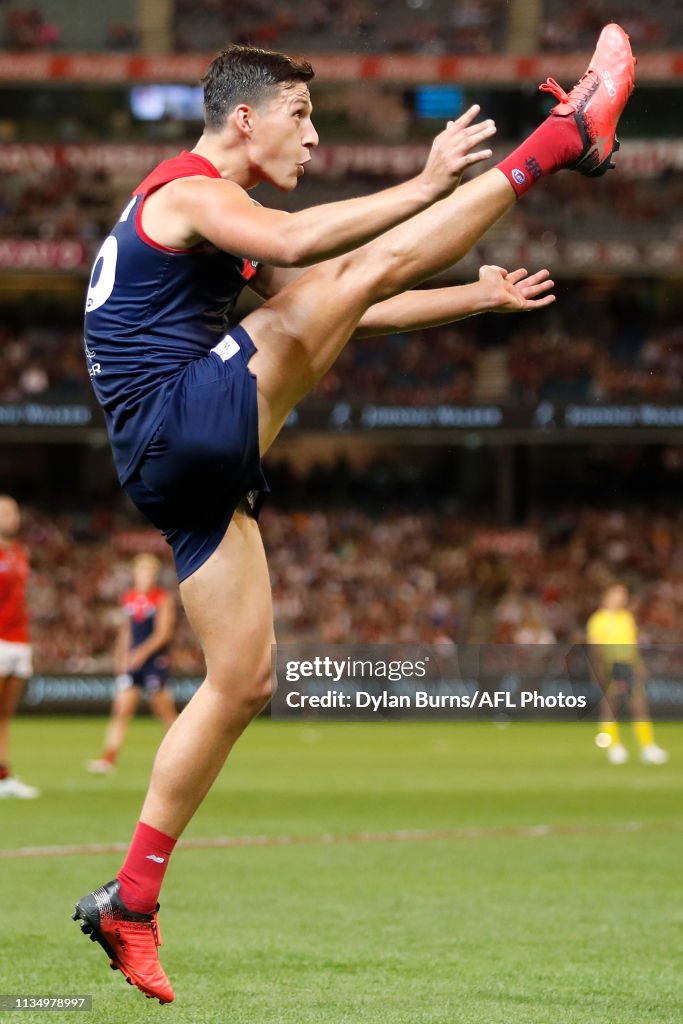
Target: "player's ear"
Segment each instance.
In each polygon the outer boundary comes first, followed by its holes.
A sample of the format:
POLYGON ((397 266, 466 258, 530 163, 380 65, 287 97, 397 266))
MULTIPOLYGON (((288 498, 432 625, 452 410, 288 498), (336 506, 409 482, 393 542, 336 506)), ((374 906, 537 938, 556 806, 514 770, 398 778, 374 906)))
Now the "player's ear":
POLYGON ((233 110, 233 121, 240 134, 248 137, 253 132, 254 113, 253 109, 247 104, 240 104, 233 110))

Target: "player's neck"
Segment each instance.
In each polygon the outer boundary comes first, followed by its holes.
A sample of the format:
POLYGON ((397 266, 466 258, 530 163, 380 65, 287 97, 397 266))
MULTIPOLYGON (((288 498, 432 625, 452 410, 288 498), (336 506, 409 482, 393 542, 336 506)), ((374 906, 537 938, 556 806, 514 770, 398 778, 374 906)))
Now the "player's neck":
POLYGON ((192 152, 207 159, 216 169, 223 179, 232 181, 246 189, 254 187, 258 182, 254 180, 244 149, 228 140, 222 135, 213 135, 203 134, 198 141, 192 152))

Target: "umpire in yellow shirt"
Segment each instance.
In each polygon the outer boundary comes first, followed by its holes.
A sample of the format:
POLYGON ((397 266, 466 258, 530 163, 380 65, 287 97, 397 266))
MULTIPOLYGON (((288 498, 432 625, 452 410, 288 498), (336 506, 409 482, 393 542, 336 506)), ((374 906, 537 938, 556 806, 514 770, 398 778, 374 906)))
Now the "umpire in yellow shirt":
POLYGON ((594 665, 605 694, 601 706, 601 720, 596 741, 598 746, 607 750, 608 761, 613 764, 624 764, 629 758, 628 750, 621 742, 618 722, 615 717, 613 705, 621 698, 625 698, 628 702, 642 762, 649 764, 663 764, 669 759, 669 754, 655 743, 645 689, 645 668, 638 649, 638 631, 634 616, 628 608, 629 592, 623 583, 618 582, 610 585, 604 593, 601 606, 589 619, 587 625, 587 643, 599 647, 599 652, 594 665))

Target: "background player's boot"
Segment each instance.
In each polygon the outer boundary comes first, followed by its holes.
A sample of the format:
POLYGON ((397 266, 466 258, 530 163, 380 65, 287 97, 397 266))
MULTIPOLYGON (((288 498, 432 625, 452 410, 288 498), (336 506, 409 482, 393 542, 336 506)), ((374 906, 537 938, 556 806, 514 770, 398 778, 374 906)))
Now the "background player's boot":
POLYGON ((73 920, 81 920, 81 931, 100 944, 110 959, 112 969, 120 969, 129 983, 135 985, 150 998, 157 998, 160 1003, 168 1003, 174 1000, 174 991, 158 960, 158 947, 161 941, 156 912, 152 914, 137 913, 129 910, 121 900, 119 879, 115 879, 102 887, 88 894, 79 900, 72 916, 73 920))
POLYGON ((629 754, 626 748, 620 743, 613 743, 607 750, 607 757, 609 762, 614 765, 620 765, 626 763, 629 758, 629 754))
POLYGON ((112 773, 115 767, 114 763, 104 758, 98 758, 87 761, 85 766, 87 771, 92 774, 106 775, 112 773))
POLYGON ((40 796, 40 790, 23 782, 14 776, 10 776, 0 781, 0 798, 35 799, 40 796))
POLYGON ((610 157, 620 148, 616 133, 618 122, 635 83, 635 62, 627 35, 619 25, 611 23, 602 30, 594 53, 586 72, 568 94, 552 77, 540 86, 540 90, 549 92, 560 102, 552 109, 551 116, 574 117, 584 144, 581 156, 566 166, 588 176, 599 176, 614 166, 610 157))
POLYGON ((646 764, 650 764, 659 765, 667 763, 669 759, 669 753, 654 743, 647 745, 641 749, 640 754, 641 761, 646 764))

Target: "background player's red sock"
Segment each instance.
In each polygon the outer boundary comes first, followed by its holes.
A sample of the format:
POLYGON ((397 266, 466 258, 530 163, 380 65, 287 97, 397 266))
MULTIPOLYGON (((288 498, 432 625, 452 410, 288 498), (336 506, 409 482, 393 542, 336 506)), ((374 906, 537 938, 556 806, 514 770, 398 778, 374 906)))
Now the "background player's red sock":
POLYGON ((508 179, 518 197, 524 194, 542 176, 556 171, 578 159, 583 151, 583 142, 574 117, 567 117, 550 114, 541 124, 519 147, 497 166, 508 179))
POLYGON ((131 910, 142 913, 152 913, 156 908, 159 894, 170 856, 176 844, 177 840, 142 822, 139 822, 123 865, 117 877, 120 883, 120 896, 126 906, 131 910))
POLYGON ((0 763, 0 781, 10 777, 10 772, 9 765, 4 763, 0 763))

